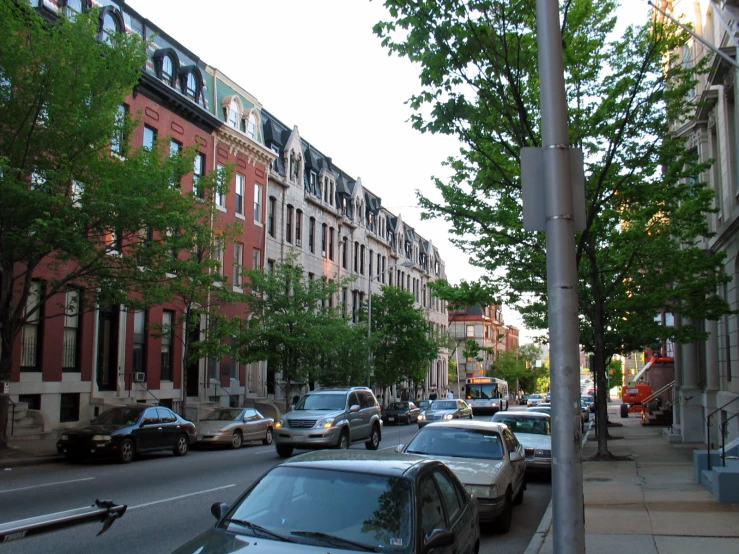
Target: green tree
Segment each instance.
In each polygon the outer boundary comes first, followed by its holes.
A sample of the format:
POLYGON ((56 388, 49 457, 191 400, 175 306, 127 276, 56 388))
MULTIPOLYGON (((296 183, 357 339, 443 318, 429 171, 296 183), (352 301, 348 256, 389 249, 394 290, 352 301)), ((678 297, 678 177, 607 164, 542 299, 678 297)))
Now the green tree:
MULTIPOLYGON (((94 9, 70 19, 63 17, 49 24, 26 2, 2 1, 0 5, 0 210, 0 382, 9 382, 15 341, 27 322, 54 310, 43 310, 46 304, 55 303, 66 310, 96 309, 98 305, 138 305, 145 290, 166 278, 164 249, 158 244, 173 220, 184 230, 198 215, 192 199, 169 185, 193 167, 188 155, 171 157, 143 149, 128 151, 125 140, 137 122, 120 115, 119 108, 136 85, 146 60, 145 44, 135 34, 115 33, 101 38, 98 23, 99 10, 94 9), (68 289, 77 290, 76 306, 65 306, 68 289), (35 287, 33 281, 43 269, 43 286, 35 287), (120 155, 112 157, 111 146, 120 155)), ((0 431, 4 445, 9 397, 0 393, 0 431)))
POLYGON ((385 388, 406 380, 414 384, 421 382, 425 379, 430 362, 436 359, 439 349, 438 343, 432 333, 431 326, 424 317, 423 310, 414 306, 414 297, 410 292, 391 286, 382 286, 382 295, 375 295, 372 300, 371 335, 371 344, 375 377, 376 381, 380 387, 385 388))
MULTIPOLYGON (((268 382, 273 383, 277 372, 287 385, 286 411, 289 410, 291 381, 321 381, 323 368, 328 367, 325 374, 327 381, 335 383, 339 379, 335 372, 347 369, 340 366, 334 366, 335 356, 340 351, 335 341, 336 333, 346 339, 350 333, 341 327, 350 325, 336 309, 330 306, 332 298, 336 296, 347 280, 307 279, 303 267, 297 263, 294 254, 275 264, 274 271, 250 270, 245 272, 250 288, 245 295, 252 314, 249 320, 243 322, 236 341, 238 358, 244 362, 268 360, 268 382)), ((363 349, 366 363, 367 350, 363 349)))
MULTIPOLYGON (((585 163, 586 229, 577 235, 576 254, 579 283, 580 342, 593 353, 600 394, 605 394, 605 362, 614 353, 628 352, 669 338, 686 343, 706 336, 690 325, 668 328, 659 325, 652 316, 665 308, 697 320, 716 319, 727 311, 727 305, 716 293, 725 279, 722 254, 708 255, 698 239, 711 236, 706 217, 712 209, 713 193, 699 177, 708 165, 699 163, 696 151, 686 149, 686 140, 668 133, 669 121, 680 121, 694 112, 691 91, 702 66, 687 67, 670 55, 685 42, 686 35, 674 27, 647 20, 642 27, 628 26, 621 38, 613 38, 616 1, 572 0, 561 4, 561 28, 569 118, 569 145, 583 149, 585 163)), ((453 175, 446 181, 436 179, 436 197, 418 195, 426 217, 441 217, 449 223, 455 243, 471 255, 473 263, 486 270, 484 284, 507 304, 517 306, 529 328, 547 328, 546 244, 544 235, 522 229, 520 148, 541 146, 535 0, 385 0, 392 20, 376 24, 375 30, 390 51, 413 61, 419 67, 422 90, 410 99, 413 126, 421 131, 454 135, 461 141, 460 154, 446 162, 453 175)), ((605 400, 599 396, 599 456, 607 459, 605 400)))

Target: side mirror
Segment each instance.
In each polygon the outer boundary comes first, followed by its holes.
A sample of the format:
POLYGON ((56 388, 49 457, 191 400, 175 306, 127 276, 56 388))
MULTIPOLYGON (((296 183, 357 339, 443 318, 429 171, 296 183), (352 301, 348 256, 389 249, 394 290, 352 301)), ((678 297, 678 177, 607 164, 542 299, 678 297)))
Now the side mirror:
POLYGON ((216 519, 220 521, 228 511, 230 507, 225 503, 221 502, 217 502, 211 505, 211 513, 216 519))
POLYGON ((399 444, 395 447, 394 451, 398 453, 402 453, 405 446, 404 444, 399 444))
POLYGON ((360 406, 356 404, 350 407, 349 412, 352 413, 358 412, 360 410, 360 406))
POLYGON ((509 458, 511 462, 518 462, 523 460, 525 458, 518 452, 512 452, 509 454, 509 458))
POLYGON ((454 545, 455 540, 455 536, 453 532, 447 529, 434 529, 425 542, 424 547, 424 552, 432 551, 433 549, 445 547, 454 545))

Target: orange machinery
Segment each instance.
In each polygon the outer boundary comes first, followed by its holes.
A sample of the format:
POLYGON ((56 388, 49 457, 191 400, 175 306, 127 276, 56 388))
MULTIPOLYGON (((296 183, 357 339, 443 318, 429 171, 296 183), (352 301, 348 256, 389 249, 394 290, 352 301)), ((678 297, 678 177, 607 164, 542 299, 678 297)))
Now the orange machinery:
POLYGON ((674 375, 674 361, 672 357, 668 357, 655 353, 638 373, 632 377, 628 383, 622 387, 622 397, 621 414, 622 418, 628 417, 628 413, 641 413, 644 400, 648 398, 665 384, 671 381, 674 375))

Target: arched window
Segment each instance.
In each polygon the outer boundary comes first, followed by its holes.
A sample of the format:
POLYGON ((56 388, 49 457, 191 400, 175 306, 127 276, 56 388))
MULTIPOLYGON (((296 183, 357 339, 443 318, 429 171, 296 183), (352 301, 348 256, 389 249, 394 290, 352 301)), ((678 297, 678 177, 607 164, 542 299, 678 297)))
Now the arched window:
POLYGON ((100 32, 99 39, 106 44, 110 44, 114 35, 122 31, 122 22, 119 13, 114 9, 110 7, 107 7, 103 9, 100 22, 100 32))
POLYGON ((228 112, 227 117, 228 125, 234 128, 238 129, 239 125, 239 106, 236 100, 232 99, 228 108, 228 112))
POLYGON ((65 15, 70 19, 74 19, 76 15, 83 12, 86 8, 85 3, 81 0, 68 0, 65 2, 64 11, 65 15))
POLYGON ((198 94, 198 90, 196 78, 194 74, 190 72, 187 74, 185 91, 187 96, 193 100, 197 102, 198 94))
POLYGON ((253 112, 249 114, 247 126, 247 135, 254 140, 256 132, 256 125, 257 123, 256 116, 253 112))
POLYGON ((173 76, 173 64, 172 60, 170 56, 164 56, 162 59, 162 64, 161 79, 167 83, 171 85, 173 76))

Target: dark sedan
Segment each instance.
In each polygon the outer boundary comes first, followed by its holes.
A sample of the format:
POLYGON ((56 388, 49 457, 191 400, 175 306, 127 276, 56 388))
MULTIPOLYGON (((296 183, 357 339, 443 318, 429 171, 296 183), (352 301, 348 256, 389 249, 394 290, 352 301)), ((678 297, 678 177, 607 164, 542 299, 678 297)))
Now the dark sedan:
POLYGON ((421 409, 412 402, 406 402, 404 401, 391 403, 387 408, 383 409, 382 416, 383 423, 388 424, 404 423, 409 424, 413 422, 417 422, 420 414, 421 414, 421 409))
POLYGON ((407 554, 434 552, 455 552, 459 554, 479 552, 480 538, 477 501, 447 466, 436 460, 391 452, 346 450, 322 450, 297 456, 273 468, 247 490, 232 507, 217 502, 210 509, 218 521, 215 526, 178 549, 175 554, 198 554, 267 552, 332 553, 359 551, 407 554))
POLYGON ((89 425, 80 428, 63 431, 57 443, 57 451, 68 459, 75 461, 93 457, 113 457, 122 463, 131 462, 136 454, 170 449, 177 456, 183 456, 187 454, 190 444, 196 441, 195 426, 193 422, 186 420, 167 408, 158 406, 134 405, 132 406, 118 407, 107 410, 91 421, 89 425))
POLYGON ((426 411, 419 415, 418 420, 419 428, 435 421, 440 421, 456 419, 472 419, 473 416, 472 409, 465 401, 456 399, 448 399, 446 400, 437 400, 432 403, 426 411))

